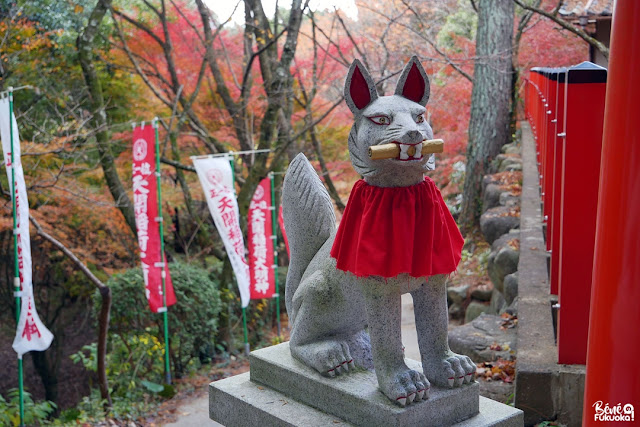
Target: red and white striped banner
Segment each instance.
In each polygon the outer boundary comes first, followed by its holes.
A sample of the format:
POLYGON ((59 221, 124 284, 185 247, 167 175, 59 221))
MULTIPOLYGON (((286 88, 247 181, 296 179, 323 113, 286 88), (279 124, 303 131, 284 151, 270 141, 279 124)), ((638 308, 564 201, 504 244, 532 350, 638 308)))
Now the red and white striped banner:
POLYGON ((251 299, 271 298, 275 292, 274 249, 272 215, 271 184, 269 178, 264 178, 257 187, 250 203, 248 215, 248 241, 250 276, 250 291, 251 299))
POLYGON ((21 309, 15 338, 12 346, 20 358, 29 351, 43 351, 49 348, 54 336, 44 325, 41 321, 36 310, 32 280, 32 264, 29 227, 29 208, 22 164, 18 128, 15 117, 11 117, 9 99, 5 97, 0 100, 0 133, 4 155, 4 159, 10 189, 13 177, 11 170, 15 169, 15 187, 16 215, 17 223, 16 228, 18 247, 18 262, 21 309), (13 165, 11 161, 11 127, 13 127, 13 165))
MULTIPOLYGON (((146 296, 151 310, 157 313, 164 305, 163 299, 162 278, 161 246, 159 230, 159 224, 155 152, 155 130, 152 125, 134 127, 133 136, 133 193, 135 217, 146 296)), ((168 267, 165 263, 164 268, 165 276, 166 301, 167 307, 177 303, 168 267)))

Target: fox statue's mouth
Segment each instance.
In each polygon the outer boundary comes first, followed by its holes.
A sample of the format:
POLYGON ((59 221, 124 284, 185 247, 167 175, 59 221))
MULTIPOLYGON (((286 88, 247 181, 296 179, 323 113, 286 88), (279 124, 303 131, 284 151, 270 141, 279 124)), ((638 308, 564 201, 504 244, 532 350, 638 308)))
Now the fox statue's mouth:
POLYGON ((403 161, 418 160, 422 159, 422 142, 417 143, 413 144, 403 144, 396 141, 392 142, 397 145, 400 151, 398 157, 395 159, 403 161))
POLYGON ((371 160, 375 160, 388 159, 392 160, 417 162, 423 159, 424 155, 443 152, 443 141, 440 139, 433 139, 429 140, 424 140, 418 143, 410 144, 406 144, 395 141, 388 143, 375 145, 368 147, 368 155, 371 160))
POLYGON ((401 161, 418 161, 423 159, 423 154, 429 154, 435 152, 442 152, 442 140, 424 140, 420 142, 411 144, 401 143, 397 141, 393 141, 389 143, 375 145, 368 147, 368 155, 371 160, 387 159, 401 161), (434 152, 434 146, 436 147, 434 152))

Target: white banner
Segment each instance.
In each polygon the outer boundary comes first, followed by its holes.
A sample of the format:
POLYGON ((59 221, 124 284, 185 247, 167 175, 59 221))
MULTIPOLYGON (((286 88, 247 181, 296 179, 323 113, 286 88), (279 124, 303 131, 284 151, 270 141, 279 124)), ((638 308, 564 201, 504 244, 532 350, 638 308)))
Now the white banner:
POLYGON ((14 116, 10 119, 10 113, 9 98, 0 99, 0 134, 10 189, 12 180, 11 145, 11 135, 10 122, 13 128, 13 140, 16 188, 15 188, 18 243, 18 259, 21 295, 21 311, 13 346, 19 357, 30 351, 44 351, 49 347, 53 339, 53 335, 42 323, 36 310, 33 294, 32 275, 32 266, 29 229, 29 209, 23 170, 20 155, 20 147, 17 123, 14 116))
POLYGON ((239 213, 233 185, 232 172, 228 158, 204 158, 192 160, 205 194, 206 200, 215 224, 222 239, 236 277, 243 308, 249 304, 250 296, 249 285, 250 281, 249 267, 245 257, 245 249, 243 237, 239 222, 239 213))

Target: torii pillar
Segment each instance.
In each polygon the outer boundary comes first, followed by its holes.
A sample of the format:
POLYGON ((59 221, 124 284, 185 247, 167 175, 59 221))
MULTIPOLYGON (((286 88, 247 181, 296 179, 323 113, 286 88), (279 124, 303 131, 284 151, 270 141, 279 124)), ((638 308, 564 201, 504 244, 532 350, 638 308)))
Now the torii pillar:
POLYGON ((594 426, 626 424, 622 418, 614 418, 619 414, 624 417, 633 415, 633 421, 640 422, 640 0, 616 0, 613 16, 603 139, 591 304, 583 417, 583 425, 594 426), (601 422, 603 413, 608 421, 601 422))

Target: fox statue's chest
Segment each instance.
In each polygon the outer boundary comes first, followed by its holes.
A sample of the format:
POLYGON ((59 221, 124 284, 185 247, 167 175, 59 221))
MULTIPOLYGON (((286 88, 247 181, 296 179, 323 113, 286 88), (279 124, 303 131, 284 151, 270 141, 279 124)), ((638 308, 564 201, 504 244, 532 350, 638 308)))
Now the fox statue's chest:
POLYGON ((376 276, 380 278, 397 280, 399 287, 406 283, 409 288, 433 275, 448 274, 456 270, 464 241, 438 190, 432 180, 426 178, 421 183, 407 187, 385 188, 370 185, 361 180, 355 184, 331 249, 331 256, 336 259, 337 268, 361 278, 376 276))

